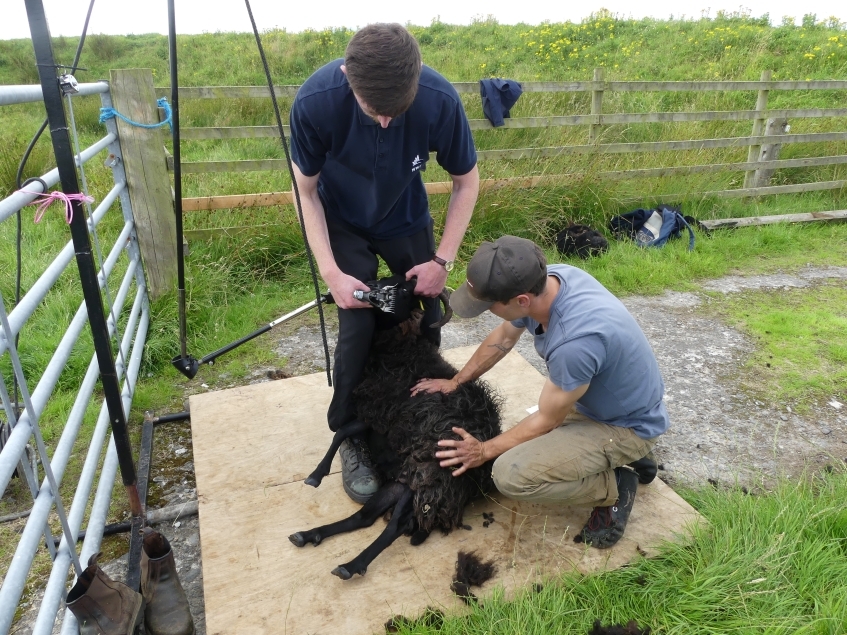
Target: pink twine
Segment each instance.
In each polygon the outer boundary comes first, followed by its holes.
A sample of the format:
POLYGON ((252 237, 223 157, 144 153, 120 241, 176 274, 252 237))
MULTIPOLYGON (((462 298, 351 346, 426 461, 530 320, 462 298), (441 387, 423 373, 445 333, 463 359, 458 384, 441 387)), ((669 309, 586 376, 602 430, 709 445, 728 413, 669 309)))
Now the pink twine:
MULTIPOLYGON (((53 202, 60 201, 64 202, 65 206, 65 217, 68 224, 72 223, 73 215, 72 201, 86 202, 90 203, 94 202, 94 198, 81 193, 69 194, 59 191, 54 191, 47 193, 38 193, 34 195, 43 199, 39 204, 36 200, 29 204, 38 204, 34 219, 35 224, 40 222, 46 210, 53 202)), ((20 193, 32 195, 34 192, 24 191, 19 191, 20 193)))

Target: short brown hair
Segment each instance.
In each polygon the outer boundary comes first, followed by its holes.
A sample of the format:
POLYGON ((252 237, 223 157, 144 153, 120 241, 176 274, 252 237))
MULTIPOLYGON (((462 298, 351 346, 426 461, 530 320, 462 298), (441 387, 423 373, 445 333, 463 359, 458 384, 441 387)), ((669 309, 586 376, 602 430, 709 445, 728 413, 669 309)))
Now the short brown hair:
POLYGON ((378 24, 369 25, 358 31, 349 42, 345 54, 346 75, 351 88, 358 97, 379 116, 397 117, 410 108, 416 96, 421 69, 421 55, 418 43, 409 31, 399 24, 378 24))

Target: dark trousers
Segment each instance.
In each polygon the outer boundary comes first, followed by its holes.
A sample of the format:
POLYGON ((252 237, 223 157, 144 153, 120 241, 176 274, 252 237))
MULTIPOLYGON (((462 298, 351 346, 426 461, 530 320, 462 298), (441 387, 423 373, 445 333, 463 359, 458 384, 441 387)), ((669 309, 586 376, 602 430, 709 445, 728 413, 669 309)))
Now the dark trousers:
MULTIPOLYGON (((378 256, 383 259, 393 274, 404 274, 414 266, 431 260, 435 252, 435 248, 432 225, 411 236, 381 240, 373 239, 363 232, 349 225, 326 219, 331 248, 337 264, 343 272, 365 282, 376 280, 378 268, 378 256)), ((335 431, 355 417, 352 395, 353 391, 361 380, 376 326, 376 309, 342 309, 338 308, 339 330, 334 357, 333 379, 334 390, 327 416, 330 429, 335 431)), ((423 325, 428 325, 438 321, 443 316, 438 298, 421 298, 424 308, 423 325)), ((428 328, 424 326, 422 330, 436 345, 440 345, 440 328, 428 328)))

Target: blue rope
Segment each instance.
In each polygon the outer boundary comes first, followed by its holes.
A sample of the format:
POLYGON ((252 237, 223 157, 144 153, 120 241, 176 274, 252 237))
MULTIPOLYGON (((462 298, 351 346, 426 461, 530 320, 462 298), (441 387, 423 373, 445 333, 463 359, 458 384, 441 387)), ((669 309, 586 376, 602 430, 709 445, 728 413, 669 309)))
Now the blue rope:
POLYGON ((165 109, 166 119, 158 124, 143 124, 131 120, 111 107, 105 107, 100 109, 100 113, 99 122, 102 123, 111 118, 117 117, 129 124, 138 127, 150 129, 158 128, 167 124, 173 131, 172 120, 172 110, 165 97, 157 100, 157 106, 165 109))

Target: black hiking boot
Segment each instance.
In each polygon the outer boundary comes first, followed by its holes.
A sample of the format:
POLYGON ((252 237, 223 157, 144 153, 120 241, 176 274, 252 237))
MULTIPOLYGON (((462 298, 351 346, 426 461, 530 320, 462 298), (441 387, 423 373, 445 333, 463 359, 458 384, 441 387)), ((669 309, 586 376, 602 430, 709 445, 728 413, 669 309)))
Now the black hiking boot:
POLYGON ((628 464, 637 474, 639 483, 644 484, 649 484, 655 479, 658 469, 658 465, 651 450, 650 452, 644 457, 628 464))
POLYGON ((352 436, 342 442, 339 449, 342 463, 342 477, 343 487, 348 496, 356 502, 362 504, 366 503, 379 488, 380 480, 377 472, 374 466, 368 444, 362 437, 352 436))
POLYGON ((579 535, 575 538, 575 542, 584 542, 594 547, 602 549, 611 547, 617 543, 623 535, 633 505, 638 484, 638 475, 625 467, 619 467, 614 470, 618 488, 618 499, 613 506, 594 507, 587 523, 579 535))

